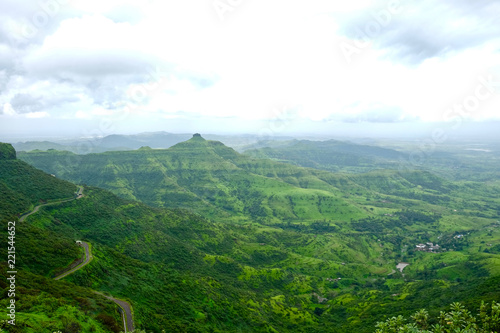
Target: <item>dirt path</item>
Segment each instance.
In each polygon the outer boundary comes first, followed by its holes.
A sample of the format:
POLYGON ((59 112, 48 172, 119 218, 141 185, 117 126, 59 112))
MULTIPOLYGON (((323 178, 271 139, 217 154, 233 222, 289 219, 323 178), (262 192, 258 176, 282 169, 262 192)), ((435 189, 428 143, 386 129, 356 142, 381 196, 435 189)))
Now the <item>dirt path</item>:
POLYGON ((398 263, 396 267, 399 271, 400 270, 401 273, 403 273, 404 268, 410 265, 409 263, 401 262, 402 263, 398 263))
MULTIPOLYGON (((117 299, 99 292, 93 290, 93 292, 106 298, 116 303, 121 309, 123 322, 125 333, 134 331, 132 312, 132 306, 127 302, 123 300, 117 299)), ((91 253, 90 244, 85 242, 81 242, 81 246, 85 248, 85 259, 82 263, 66 272, 65 272, 54 278, 56 280, 61 279, 71 274, 80 269, 89 263, 93 258, 91 253)), ((38 212, 40 208, 44 206, 53 205, 74 200, 79 199, 83 197, 83 186, 77 186, 80 188, 76 194, 76 198, 68 199, 64 199, 59 201, 43 204, 37 206, 30 212, 20 217, 19 222, 24 222, 27 217, 38 212)))

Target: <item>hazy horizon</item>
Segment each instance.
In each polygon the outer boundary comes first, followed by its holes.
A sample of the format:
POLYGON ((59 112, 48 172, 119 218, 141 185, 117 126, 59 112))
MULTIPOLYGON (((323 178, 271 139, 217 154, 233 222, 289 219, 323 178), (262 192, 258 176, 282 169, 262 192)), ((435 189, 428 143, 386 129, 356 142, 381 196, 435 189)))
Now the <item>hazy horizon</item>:
POLYGON ((0 142, 17 143, 32 141, 59 141, 103 138, 112 135, 135 135, 161 132, 175 134, 190 134, 199 133, 203 135, 209 135, 232 136, 236 137, 253 136, 263 140, 271 140, 289 137, 299 139, 324 140, 333 139, 342 140, 383 139, 392 140, 404 140, 420 142, 432 142, 438 145, 443 144, 461 142, 499 142, 500 138, 500 121, 493 122, 478 122, 464 123, 460 122, 448 123, 388 124, 375 124, 369 127, 358 124, 336 124, 320 123, 306 124, 302 122, 300 127, 290 125, 285 130, 271 122, 262 122, 259 131, 251 131, 209 130, 203 130, 202 126, 186 126, 187 130, 170 130, 159 127, 149 127, 141 129, 128 131, 101 131, 98 126, 85 128, 78 124, 72 128, 67 126, 57 131, 51 131, 26 134, 20 134, 6 130, 0 134, 0 142))

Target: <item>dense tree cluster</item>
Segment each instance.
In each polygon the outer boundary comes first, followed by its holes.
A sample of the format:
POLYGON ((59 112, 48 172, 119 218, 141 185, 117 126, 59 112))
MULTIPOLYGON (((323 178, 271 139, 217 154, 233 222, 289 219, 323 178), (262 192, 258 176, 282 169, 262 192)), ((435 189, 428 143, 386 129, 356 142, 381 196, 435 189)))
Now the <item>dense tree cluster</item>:
POLYGON ((485 333, 500 332, 500 303, 492 303, 490 306, 482 302, 479 311, 479 315, 475 316, 460 303, 452 303, 448 312, 442 311, 437 318, 431 318, 428 312, 424 309, 417 311, 411 318, 410 323, 402 316, 393 317, 383 322, 377 323, 375 333, 485 333))

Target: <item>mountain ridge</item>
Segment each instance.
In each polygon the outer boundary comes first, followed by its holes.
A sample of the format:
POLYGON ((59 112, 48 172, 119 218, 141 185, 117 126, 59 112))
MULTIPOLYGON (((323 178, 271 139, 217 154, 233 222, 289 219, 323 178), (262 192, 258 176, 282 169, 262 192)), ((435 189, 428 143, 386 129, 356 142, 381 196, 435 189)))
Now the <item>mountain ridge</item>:
MULTIPOLYGON (((497 297, 498 258, 496 224, 499 188, 477 183, 457 183, 442 179, 429 172, 384 170, 361 174, 339 174, 244 156, 219 142, 194 137, 169 149, 146 149, 134 151, 81 155, 58 151, 19 153, 20 158, 45 167, 56 175, 107 187, 123 198, 96 187, 86 187, 87 197, 55 207, 47 207, 33 217, 32 224, 69 242, 68 237, 86 238, 95 243, 96 259, 69 279, 80 286, 96 286, 119 296, 130 297, 138 316, 138 326, 157 332, 164 328, 174 331, 273 331, 307 331, 370 332, 375 322, 395 313, 405 313, 432 304, 431 311, 436 313, 451 301, 489 301, 497 297), (415 251, 415 243, 439 243, 442 252, 435 253, 415 251), (398 262, 409 262, 404 278, 398 270, 391 274, 398 262), (129 197, 139 197, 156 208, 133 200, 129 197), (165 209, 166 204, 175 209, 165 209)), ((30 235, 32 243, 44 246, 43 242, 30 235)), ((28 260, 32 268, 44 272, 45 268, 36 266, 28 260)), ((43 231, 32 229, 30 234, 37 235, 43 231)))
POLYGON ((14 148, 11 144, 5 143, 0 143, 0 160, 15 160, 16 158, 16 152, 14 148))

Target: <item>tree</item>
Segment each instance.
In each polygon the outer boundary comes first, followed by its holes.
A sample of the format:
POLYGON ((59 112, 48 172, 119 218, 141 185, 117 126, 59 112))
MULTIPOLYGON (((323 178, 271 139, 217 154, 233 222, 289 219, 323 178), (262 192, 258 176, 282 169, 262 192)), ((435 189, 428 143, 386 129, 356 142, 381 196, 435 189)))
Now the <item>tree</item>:
POLYGON ((427 329, 428 327, 428 321, 429 315, 427 311, 428 310, 422 309, 418 311, 411 317, 414 320, 418 327, 420 327, 423 329, 427 329))
POLYGON ((451 303, 449 312, 441 312, 437 320, 438 324, 432 325, 428 331, 429 313, 424 309, 417 311, 411 318, 414 322, 406 323, 405 317, 399 316, 390 318, 384 322, 377 323, 375 333, 488 333, 500 331, 500 303, 494 303, 490 306, 482 302, 479 310, 479 318, 474 316, 461 303, 451 303))

